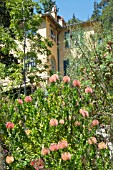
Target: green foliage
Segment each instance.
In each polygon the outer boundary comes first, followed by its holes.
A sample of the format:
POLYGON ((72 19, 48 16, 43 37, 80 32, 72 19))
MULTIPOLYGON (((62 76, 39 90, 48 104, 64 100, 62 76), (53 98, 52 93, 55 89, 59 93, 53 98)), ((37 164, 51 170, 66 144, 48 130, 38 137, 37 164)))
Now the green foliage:
POLYGON ((94 4, 94 8, 93 13, 90 19, 93 20, 94 20, 98 21, 100 18, 100 14, 101 14, 98 3, 95 1, 94 4))
POLYGON ((6 7, 6 3, 5 0, 1 0, 0 3, 0 26, 8 27, 10 24, 10 19, 9 12, 6 7))
MULTIPOLYGON (((103 28, 102 25, 96 23, 96 25, 94 25, 95 34, 91 34, 86 40, 86 35, 83 29, 79 31, 79 36, 82 41, 76 41, 75 45, 70 51, 70 55, 66 57, 69 59, 69 66, 67 70, 67 74, 71 77, 75 77, 83 82, 84 86, 84 88, 88 84, 92 84, 93 87, 95 92, 94 99, 96 108, 95 108, 98 115, 106 120, 106 123, 110 124, 110 119, 109 114, 112 114, 112 99, 113 87, 112 78, 113 78, 112 65, 113 59, 112 61, 113 55, 113 43, 112 41, 113 33, 103 28)), ((73 42, 75 42, 77 36, 78 36, 75 29, 75 36, 73 33, 73 42)))
POLYGON ((93 93, 86 93, 83 85, 79 86, 72 86, 72 80, 67 82, 67 84, 64 80, 68 79, 64 76, 63 81, 58 80, 56 82, 52 82, 47 88, 47 92, 45 96, 43 89, 38 89, 32 97, 28 97, 21 96, 22 100, 12 100, 7 97, 1 98, 0 121, 1 137, 4 143, 3 148, 4 146, 6 158, 9 155, 13 156, 14 160, 11 164, 6 163, 7 169, 16 170, 20 169, 23 170, 40 169, 41 164, 46 169, 57 170, 70 169, 75 170, 86 169, 91 169, 106 170, 110 169, 111 165, 109 157, 109 151, 104 145, 103 149, 99 149, 99 145, 102 141, 96 133, 96 129, 98 129, 98 124, 94 127, 92 123, 93 119, 98 119, 100 124, 102 123, 102 120, 96 115, 93 103, 93 93), (53 142, 57 144, 57 148, 55 151, 51 151, 50 146, 53 142), (63 140, 68 143, 60 146, 64 147, 59 150, 58 143, 63 140), (7 122, 14 122, 14 127, 10 129, 7 126, 7 122), (90 137, 95 137, 97 141, 92 144, 89 141, 90 137), (71 157, 60 157, 64 152, 69 153, 71 157), (51 123, 50 123, 52 119, 56 119, 53 122, 53 127, 51 123), (84 109, 84 114, 80 112, 80 109, 84 109), (48 149, 49 152, 44 152, 44 148, 48 149))
POLYGON ((111 29, 112 31, 113 23, 113 14, 112 16, 113 10, 113 1, 111 0, 101 0, 100 4, 99 2, 98 4, 95 0, 94 5, 94 10, 92 15, 90 19, 97 20, 98 22, 98 20, 102 22, 107 29, 111 29))
POLYGON ((75 17, 75 14, 73 14, 72 18, 68 20, 67 24, 70 24, 68 25, 72 24, 76 24, 82 21, 79 20, 79 19, 75 17))
POLYGON ((101 6, 100 4, 101 11, 102 9, 102 14, 101 18, 104 24, 105 25, 106 25, 107 30, 108 28, 112 30, 113 26, 113 14, 112 16, 113 12, 113 1, 112 0, 108 0, 110 1, 104 2, 105 3, 101 6))
POLYGON ((40 0, 41 4, 42 4, 42 8, 44 13, 49 12, 51 12, 53 7, 56 6, 56 12, 60 11, 59 10, 56 5, 56 1, 54 0, 40 0))
POLYGON ((0 26, 0 62, 4 64, 5 64, 5 72, 4 77, 8 77, 12 85, 15 86, 23 84, 23 70, 26 69, 25 73, 26 77, 32 73, 34 73, 35 77, 35 81, 39 81, 40 77, 35 74, 45 72, 46 68, 45 64, 43 65, 41 57, 39 59, 39 55, 43 55, 47 56, 51 54, 50 50, 48 50, 48 47, 52 47, 52 42, 48 41, 47 39, 42 37, 38 32, 38 29, 42 22, 42 18, 41 17, 38 13, 40 10, 41 9, 38 3, 34 2, 31 0, 20 0, 14 1, 16 0, 9 0, 11 1, 6 0, 6 8, 8 12, 9 10, 10 19, 10 23, 9 27, 4 29, 4 27, 0 26), (32 60, 35 62, 33 63, 35 66, 31 68, 26 68, 26 65, 29 65, 32 60), (34 9, 37 12, 37 13, 34 13, 34 9), (23 66, 24 64, 23 64, 25 60, 25 66, 23 66))

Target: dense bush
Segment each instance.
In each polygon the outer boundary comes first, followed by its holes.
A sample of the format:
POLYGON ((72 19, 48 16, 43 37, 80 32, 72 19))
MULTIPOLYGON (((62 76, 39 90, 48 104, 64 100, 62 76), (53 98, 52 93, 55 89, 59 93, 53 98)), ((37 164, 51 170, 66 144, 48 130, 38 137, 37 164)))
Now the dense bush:
POLYGON ((93 26, 95 33, 93 34, 88 32, 88 33, 81 28, 77 29, 80 31, 74 30, 76 29, 70 30, 74 33, 71 39, 72 42, 76 42, 73 47, 69 49, 71 52, 69 56, 69 53, 66 57, 69 61, 69 65, 67 70, 67 74, 72 78, 76 77, 76 79, 78 79, 83 82, 84 87, 91 84, 94 90, 93 100, 95 101, 95 109, 98 115, 101 116, 105 123, 110 124, 111 122, 111 118, 113 106, 112 107, 113 97, 113 81, 112 83, 113 75, 113 31, 107 30, 106 30, 105 26, 100 23, 101 22, 97 23, 97 22, 93 24, 93 26))
POLYGON ((34 169, 38 170, 40 169, 61 170, 65 169, 67 170, 71 169, 72 170, 91 170, 95 169, 102 170, 102 169, 106 170, 110 169, 110 164, 109 151, 105 142, 100 139, 96 132, 100 125, 102 120, 96 115, 92 98, 94 93, 93 89, 88 86, 84 89, 81 83, 77 80, 72 81, 68 76, 63 77, 62 82, 58 76, 54 75, 50 77, 50 83, 46 90, 46 94, 43 89, 39 89, 31 96, 21 96, 21 99, 12 100, 7 97, 1 99, 0 127, 1 131, 1 137, 4 144, 3 146, 6 159, 6 169, 17 170, 29 170, 34 169))

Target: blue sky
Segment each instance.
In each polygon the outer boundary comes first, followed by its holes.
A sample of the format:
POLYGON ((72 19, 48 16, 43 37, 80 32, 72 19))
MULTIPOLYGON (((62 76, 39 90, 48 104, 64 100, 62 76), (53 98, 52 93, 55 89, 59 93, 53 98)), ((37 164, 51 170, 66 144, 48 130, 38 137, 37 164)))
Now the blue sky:
MULTIPOLYGON (((57 8, 58 6, 59 10, 58 14, 61 16, 63 16, 65 21, 68 21, 68 19, 72 18, 73 12, 78 19, 79 17, 79 19, 84 21, 88 19, 88 17, 90 17, 93 11, 94 0, 56 0, 57 8)), ((96 2, 100 2, 102 0, 96 0, 96 2)))

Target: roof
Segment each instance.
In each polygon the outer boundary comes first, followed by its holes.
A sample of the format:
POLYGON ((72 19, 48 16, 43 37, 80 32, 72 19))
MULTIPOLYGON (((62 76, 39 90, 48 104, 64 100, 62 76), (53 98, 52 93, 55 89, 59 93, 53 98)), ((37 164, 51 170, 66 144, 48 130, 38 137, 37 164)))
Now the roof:
MULTIPOLYGON (((45 14, 42 14, 42 17, 46 17, 46 16, 51 20, 53 24, 57 26, 57 28, 63 29, 64 28, 65 29, 70 27, 81 26, 87 26, 94 25, 92 24, 99 22, 95 20, 90 20, 82 22, 72 24, 64 26, 61 26, 56 19, 52 16, 50 12, 49 12, 45 14)), ((60 18, 62 17, 58 16, 56 17, 60 18)))
POLYGON ((51 14, 52 13, 47 12, 49 13, 43 14, 42 13, 42 17, 46 17, 46 16, 51 20, 53 24, 57 26, 57 28, 63 29, 61 28, 63 28, 58 22, 51 14))
POLYGON ((65 26, 65 28, 79 26, 87 26, 94 25, 92 24, 99 22, 95 20, 89 20, 87 21, 81 22, 68 25, 65 26))

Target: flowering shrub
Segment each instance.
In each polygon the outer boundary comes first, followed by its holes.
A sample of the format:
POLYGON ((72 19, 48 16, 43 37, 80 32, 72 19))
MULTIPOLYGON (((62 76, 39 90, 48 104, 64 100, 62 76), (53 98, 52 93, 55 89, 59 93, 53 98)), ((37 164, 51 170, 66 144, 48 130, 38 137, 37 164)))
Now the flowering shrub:
POLYGON ((32 96, 21 96, 21 99, 13 101, 8 99, 6 103, 2 98, 2 104, 0 118, 1 124, 0 122, 1 135, 4 145, 4 149, 8 151, 5 153, 6 157, 6 163, 7 169, 18 170, 30 170, 34 169, 38 170, 42 169, 59 170, 67 169, 76 170, 93 169, 106 170, 110 169, 110 164, 109 151, 105 142, 100 139, 96 133, 96 131, 101 123, 101 122, 94 112, 94 106, 90 103, 92 103, 92 99, 93 91, 90 87, 86 93, 85 89, 82 89, 82 83, 77 80, 72 82, 68 76, 67 76, 62 79, 61 83, 57 75, 53 75, 55 76, 50 77, 50 83, 47 87, 48 95, 44 96, 44 92, 42 89, 38 89, 32 96))

